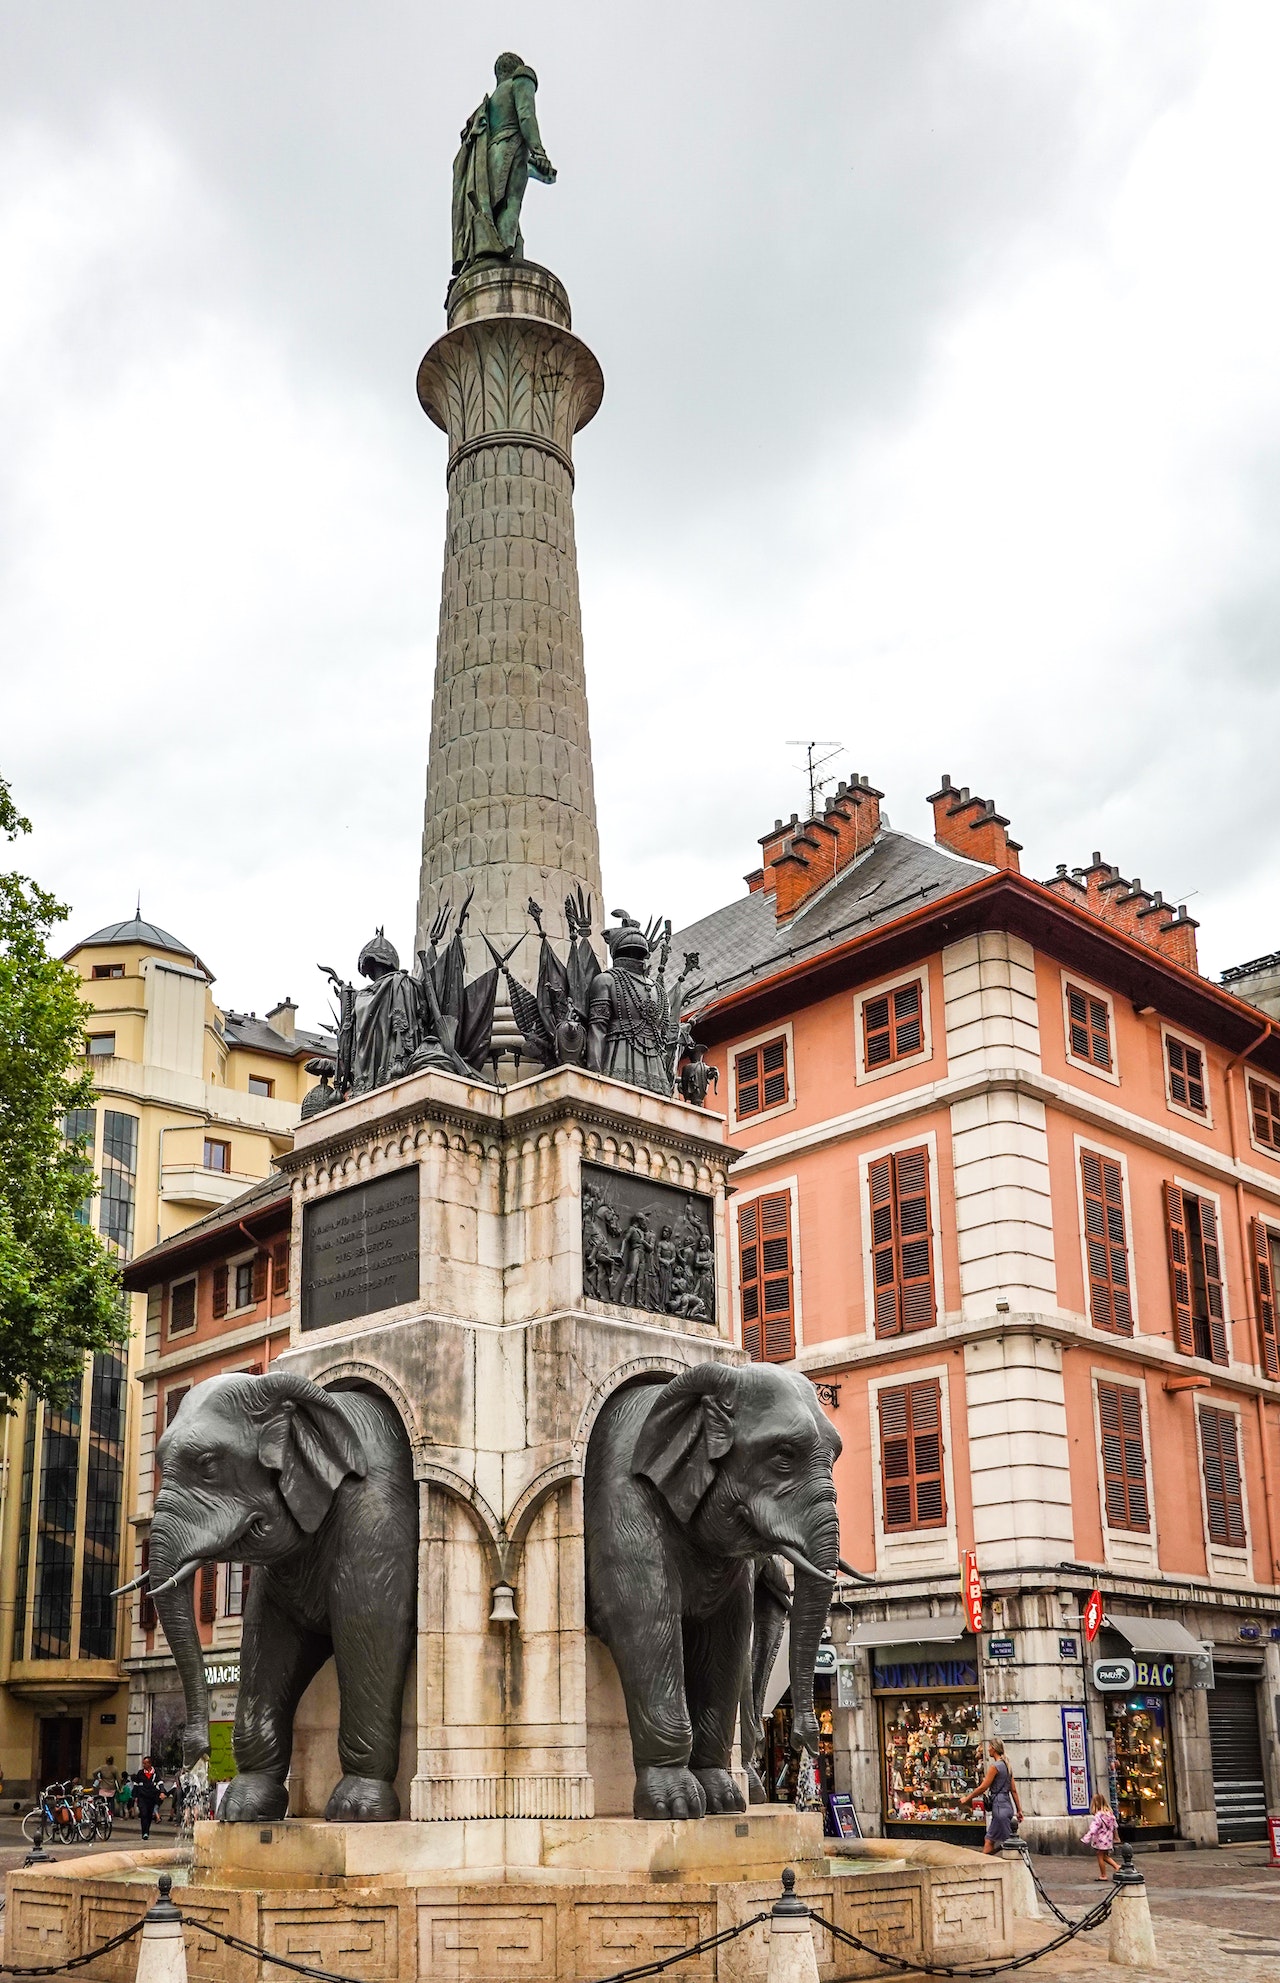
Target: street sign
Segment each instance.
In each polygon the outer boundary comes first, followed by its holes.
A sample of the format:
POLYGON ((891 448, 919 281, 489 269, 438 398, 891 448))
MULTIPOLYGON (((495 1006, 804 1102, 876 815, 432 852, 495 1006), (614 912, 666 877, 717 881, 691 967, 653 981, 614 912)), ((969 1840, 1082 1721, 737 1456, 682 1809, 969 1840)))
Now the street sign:
POLYGON ((1078 1642, 1075 1637, 1060 1637, 1058 1641, 1060 1658, 1074 1660, 1079 1657, 1078 1642))
POLYGON ((982 1632, 983 1592, 975 1552, 967 1549, 964 1554, 963 1589, 965 1611, 970 1631, 976 1635, 982 1632))
POLYGON ((1012 1638, 992 1636, 988 1642, 988 1657, 991 1661, 1006 1662, 1013 1660, 1016 1654, 1015 1642, 1012 1638))
POLYGON ((1096 1637, 1101 1626, 1104 1608, 1100 1591, 1095 1588, 1091 1593, 1084 1610, 1083 1619, 1084 1637, 1090 1645, 1096 1637))

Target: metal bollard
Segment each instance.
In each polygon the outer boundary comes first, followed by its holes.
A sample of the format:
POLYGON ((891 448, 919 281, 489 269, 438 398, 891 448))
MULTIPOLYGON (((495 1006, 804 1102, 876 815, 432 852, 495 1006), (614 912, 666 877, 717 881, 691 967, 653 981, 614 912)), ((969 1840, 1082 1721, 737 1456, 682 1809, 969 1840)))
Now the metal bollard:
POLYGON ((37 1821, 35 1838, 31 1849, 22 1862, 24 1869, 37 1864, 50 1864, 57 1863, 53 1857, 44 1850, 45 1839, 43 1809, 42 1803, 37 1821))
POLYGON ((159 1897, 144 1917, 135 1983, 189 1983, 182 1916, 178 1907, 171 1901, 172 1876, 164 1871, 158 1876, 159 1897))
POLYGON ((808 1909, 795 1895, 795 1871, 788 1867, 781 1873, 783 1893, 773 1906, 770 1924, 766 1983, 818 1983, 818 1970, 808 1909))
POLYGON ((1145 1882, 1133 1862, 1132 1845, 1122 1843, 1120 1850, 1122 1866, 1113 1877, 1115 1899, 1110 1918, 1108 1957, 1110 1963, 1129 1967, 1154 1967, 1157 1960, 1156 1949, 1145 1882))
POLYGON ((1042 1916, 1030 1865, 1029 1849, 1023 1839, 1012 1837, 1003 1842, 1001 1853, 1002 1861, 1011 1868, 1011 1897, 1012 1911, 1015 1918, 1039 1920, 1042 1916))

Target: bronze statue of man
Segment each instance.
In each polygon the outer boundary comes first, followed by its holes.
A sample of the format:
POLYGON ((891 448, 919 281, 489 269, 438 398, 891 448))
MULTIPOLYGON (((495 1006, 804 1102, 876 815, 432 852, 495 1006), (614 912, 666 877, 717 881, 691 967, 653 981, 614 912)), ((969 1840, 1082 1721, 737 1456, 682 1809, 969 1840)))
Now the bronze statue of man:
POLYGON ((517 54, 506 52, 495 63, 495 86, 464 126, 453 172, 453 274, 457 276, 477 262, 491 259, 524 260, 524 244, 520 226, 521 207, 529 175, 548 185, 557 177, 542 144, 535 112, 536 74, 517 54))

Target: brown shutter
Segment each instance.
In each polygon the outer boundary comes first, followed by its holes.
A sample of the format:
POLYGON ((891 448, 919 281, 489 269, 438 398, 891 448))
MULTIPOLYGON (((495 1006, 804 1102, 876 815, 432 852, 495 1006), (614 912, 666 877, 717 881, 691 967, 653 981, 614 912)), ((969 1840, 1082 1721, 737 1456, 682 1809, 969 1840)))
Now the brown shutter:
POLYGON ((1228 1547, 1243 1548, 1246 1540, 1244 1523, 1237 1421, 1234 1413, 1202 1405, 1199 1412, 1208 1527, 1211 1540, 1228 1547))
POLYGON ((200 1624, 212 1624, 216 1621, 217 1563, 203 1563, 199 1571, 198 1616, 200 1624))
POLYGON ((191 1388, 189 1383, 169 1388, 165 1395, 165 1424, 166 1428, 171 1425, 183 1400, 191 1388))
POLYGON ((790 1193, 785 1192, 760 1197, 741 1207, 738 1223, 741 1304, 744 1348, 754 1360, 787 1361, 794 1355, 794 1319, 792 1282, 790 1193))
POLYGON ((885 1531, 943 1526, 946 1518, 942 1450, 940 1386, 936 1379, 911 1384, 884 1388, 878 1395, 881 1437, 881 1465, 885 1531))
POLYGON ((270 1266, 270 1258, 266 1252, 260 1252, 254 1256, 253 1267, 252 1298, 255 1304, 264 1301, 267 1295, 270 1266))
POLYGON ((212 1295, 212 1312, 214 1319, 221 1319, 226 1316, 228 1308, 228 1268, 224 1263, 213 1268, 212 1295))
POLYGON ((1070 1051, 1075 1058, 1108 1071, 1112 1065, 1109 1012, 1106 1003, 1075 986, 1068 985, 1067 996, 1070 1051))
POLYGON ((1280 1092, 1270 1085, 1251 1078, 1248 1083, 1253 1132, 1256 1139, 1273 1150, 1280 1150, 1280 1092))
POLYGON ((1251 1221, 1254 1276, 1261 1358, 1266 1375, 1273 1378, 1280 1377, 1280 1345, 1277 1340, 1277 1330, 1274 1279, 1269 1231, 1262 1220, 1255 1216, 1251 1221))
POLYGON ((862 1011, 864 1042, 864 1063, 868 1071, 890 1063, 893 1057, 893 1037, 890 1019, 890 1001, 888 995, 864 1000, 862 1011))
POLYGON ((876 1160, 869 1166, 869 1192, 871 1204, 873 1276, 876 1334, 885 1336, 931 1327, 935 1320, 931 1227, 928 1182, 928 1150, 924 1146, 876 1160))
POLYGON ((889 993, 865 1000, 862 1008, 865 1066, 869 1070, 918 1054, 923 1046, 923 998, 922 981, 916 980, 889 993))
POLYGON ((1213 1362, 1225 1365, 1230 1362, 1224 1310, 1220 1255, 1217 1240, 1216 1214, 1211 1200, 1202 1197, 1199 1202, 1211 1356, 1213 1362))
POLYGON ((1140 1393, 1129 1386, 1100 1381, 1097 1386, 1101 1428, 1102 1464, 1107 1521, 1110 1527, 1149 1532, 1149 1521, 1140 1393))
POLYGON ((288 1293, 289 1284, 289 1249, 287 1243, 277 1246, 272 1256, 272 1294, 277 1295, 288 1293))
POLYGON ((1085 1217, 1085 1239, 1089 1270, 1091 1316, 1095 1326, 1131 1336, 1132 1322, 1121 1166, 1118 1162, 1088 1150, 1081 1150, 1081 1168, 1085 1217))
POLYGON ((735 1056, 736 1112, 739 1118, 759 1112, 761 1106, 760 1095, 760 1057, 758 1048, 735 1056))
POLYGON ((1194 1333, 1192 1319, 1189 1244, 1182 1193, 1178 1186, 1166 1181, 1164 1188, 1175 1346, 1180 1353, 1191 1355, 1195 1354, 1194 1333))

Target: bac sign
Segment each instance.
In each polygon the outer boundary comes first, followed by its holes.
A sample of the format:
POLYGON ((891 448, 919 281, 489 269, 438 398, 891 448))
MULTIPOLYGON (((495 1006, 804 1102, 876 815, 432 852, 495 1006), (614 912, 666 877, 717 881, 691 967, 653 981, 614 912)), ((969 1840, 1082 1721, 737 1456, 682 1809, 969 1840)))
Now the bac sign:
POLYGON ((1101 1626, 1104 1608, 1100 1592, 1095 1588, 1091 1593, 1084 1610, 1083 1619, 1084 1636, 1088 1643, 1093 1643, 1101 1626))
POLYGON ((964 1554, 964 1604, 969 1630, 977 1636, 982 1630, 983 1592, 975 1552, 968 1549, 964 1554))

